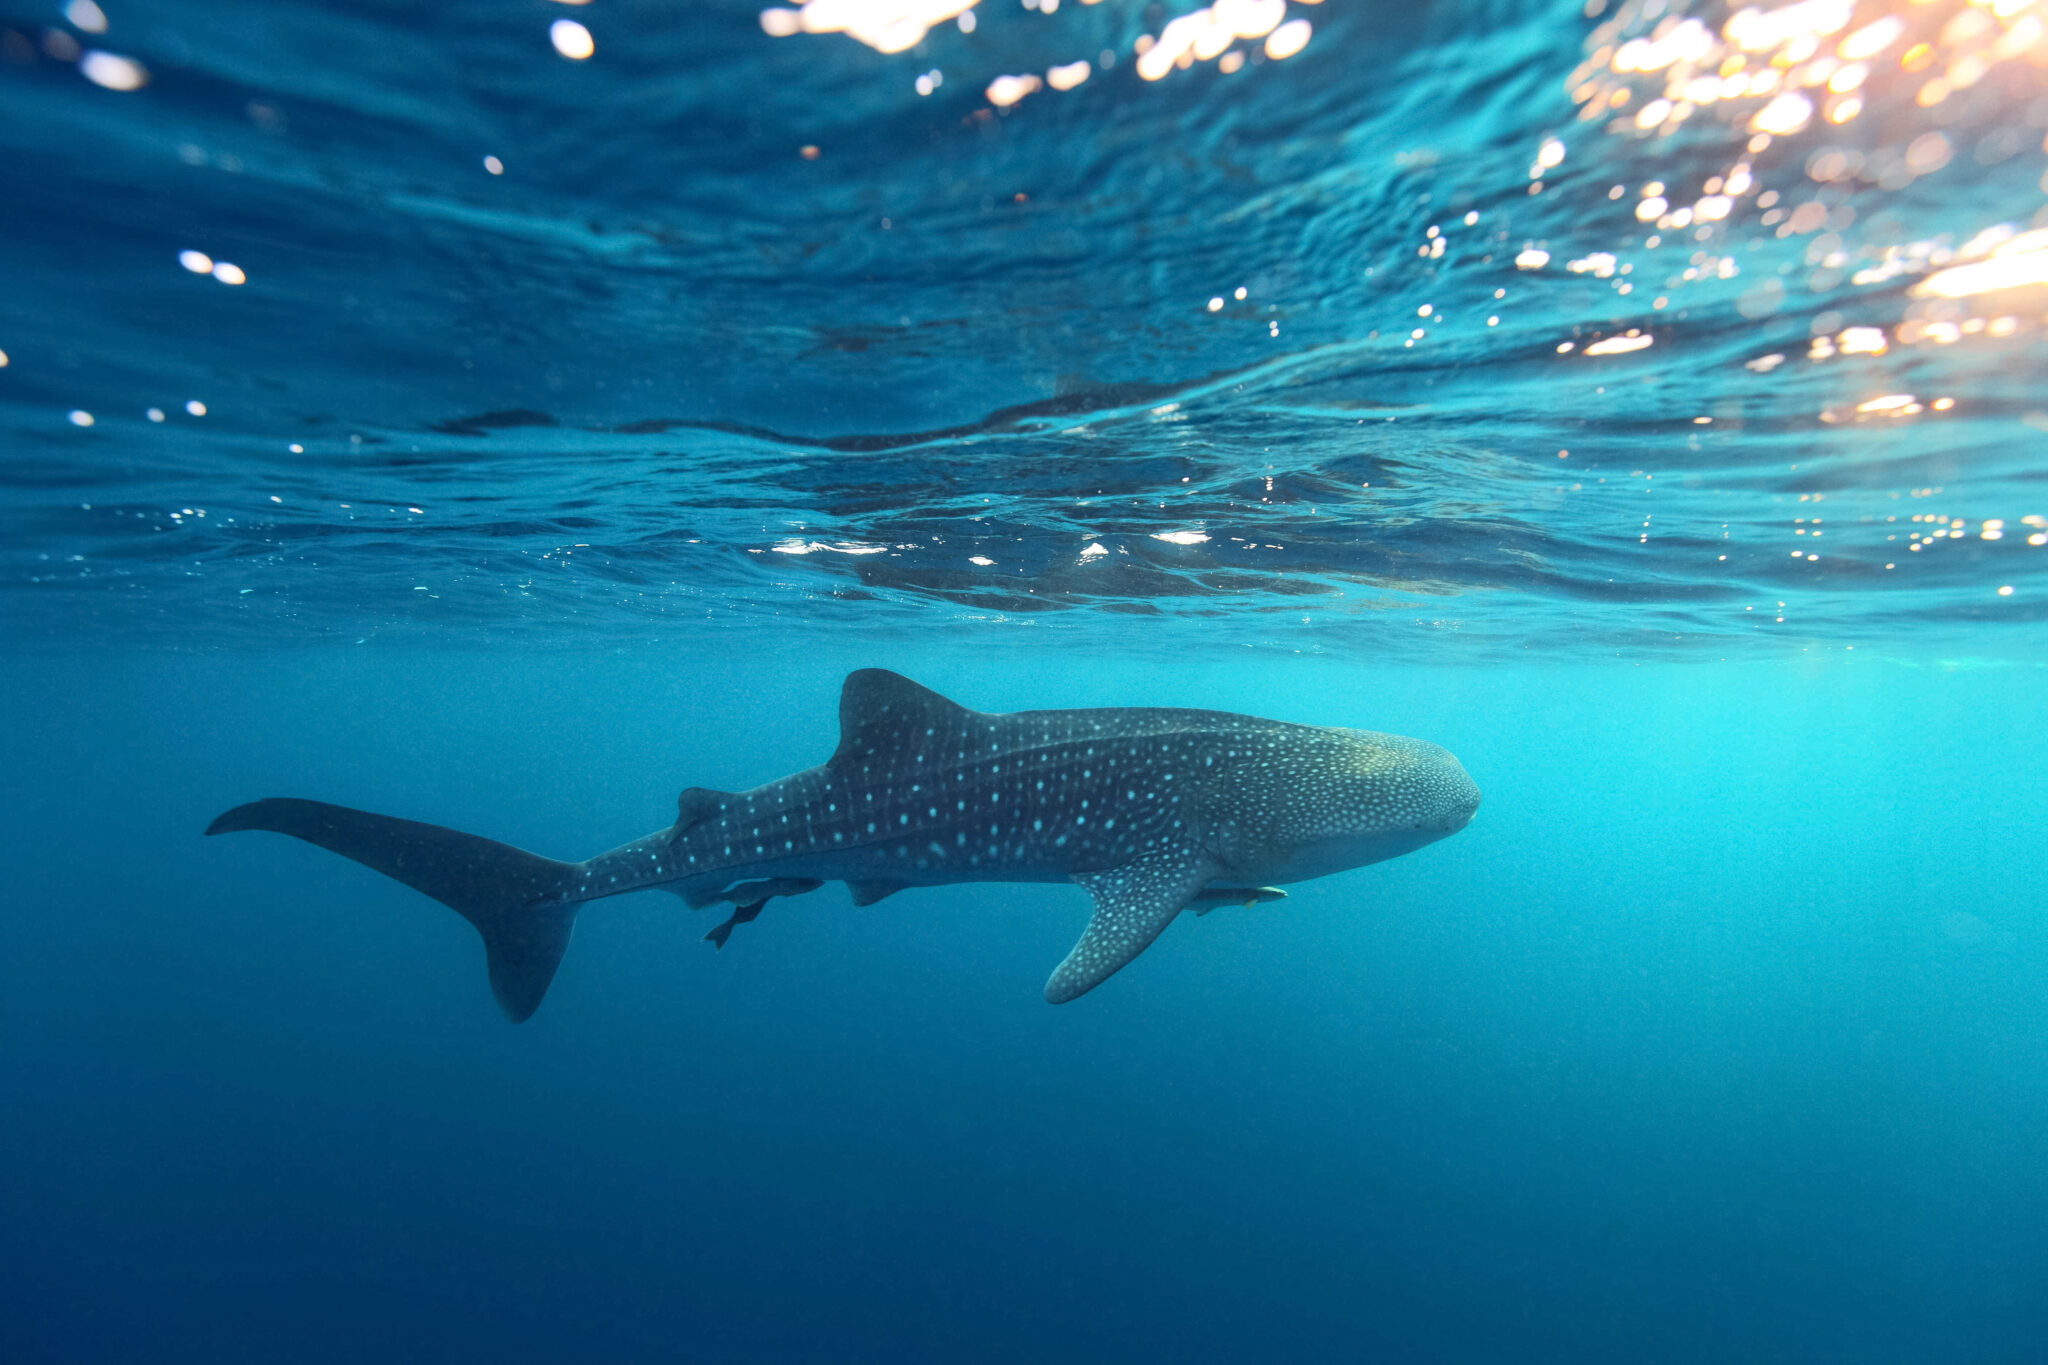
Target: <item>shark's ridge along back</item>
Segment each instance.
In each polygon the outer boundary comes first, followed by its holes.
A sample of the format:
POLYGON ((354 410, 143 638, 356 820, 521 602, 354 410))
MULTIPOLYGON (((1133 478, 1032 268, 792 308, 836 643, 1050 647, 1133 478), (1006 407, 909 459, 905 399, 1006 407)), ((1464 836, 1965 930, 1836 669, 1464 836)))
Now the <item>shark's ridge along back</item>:
POLYGON ((560 862, 459 831, 314 801, 279 797, 233 808, 212 822, 208 835, 255 829, 288 834, 365 864, 457 910, 483 937, 492 989, 508 1018, 521 1022, 537 1009, 566 950, 580 904, 626 891, 667 888, 695 909, 729 901, 733 914, 704 937, 720 947, 773 898, 805 894, 829 879, 846 882, 855 905, 869 905, 910 886, 982 881, 1072 881, 1090 891, 1095 910, 1079 941, 1046 982, 1045 999, 1060 1004, 1087 993, 1145 949, 1183 909, 1278 899, 1286 893, 1256 883, 1303 880, 1405 853, 1463 828, 1478 806, 1479 793, 1451 755, 1423 741, 1206 711, 1142 708, 986 713, 971 711, 893 672, 864 668, 842 684, 840 742, 826 764, 742 793, 685 788, 674 825, 581 863, 560 862))

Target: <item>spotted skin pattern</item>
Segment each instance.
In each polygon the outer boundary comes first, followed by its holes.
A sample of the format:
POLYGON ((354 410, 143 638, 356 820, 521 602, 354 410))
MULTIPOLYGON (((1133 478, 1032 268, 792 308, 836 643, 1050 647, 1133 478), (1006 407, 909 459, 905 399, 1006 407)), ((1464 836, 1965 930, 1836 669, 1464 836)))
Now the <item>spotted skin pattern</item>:
POLYGON ((828 763, 746 792, 684 792, 676 827, 585 864, 584 893, 594 896, 667 882, 695 904, 725 897, 727 889, 770 877, 849 881, 876 899, 898 888, 976 881, 1076 881, 1092 892, 1097 910, 1089 929, 1046 986, 1056 1004, 1083 994, 1137 955, 1210 883, 1300 880, 1406 852, 1464 827, 1478 804, 1478 792, 1454 758, 1433 744, 1369 732, 1305 726, 1210 711, 1150 708, 1033 711, 999 715, 972 711, 891 672, 864 669, 845 680, 841 703, 842 742, 828 763))
POLYGON ((857 904, 869 904, 903 888, 977 881, 1074 882, 1091 892, 1095 910, 1084 934, 1045 985, 1046 999, 1059 1004, 1085 994, 1144 950, 1182 910, 1199 902, 1280 895, 1234 888, 1312 878, 1400 855, 1462 829, 1478 807, 1480 793, 1451 754, 1422 740, 1198 710, 1119 708, 987 714, 966 709, 897 674, 871 668, 848 675, 841 694, 841 743, 827 763, 744 792, 684 791, 675 825, 580 864, 561 864, 462 833, 317 803, 277 798, 228 811, 209 832, 264 828, 310 840, 392 875, 456 908, 482 932, 500 1002, 516 1021, 536 1008, 567 943, 576 904, 628 891, 664 887, 698 907, 729 900, 736 912, 709 936, 718 944, 773 897, 801 894, 826 881, 847 881, 857 904))

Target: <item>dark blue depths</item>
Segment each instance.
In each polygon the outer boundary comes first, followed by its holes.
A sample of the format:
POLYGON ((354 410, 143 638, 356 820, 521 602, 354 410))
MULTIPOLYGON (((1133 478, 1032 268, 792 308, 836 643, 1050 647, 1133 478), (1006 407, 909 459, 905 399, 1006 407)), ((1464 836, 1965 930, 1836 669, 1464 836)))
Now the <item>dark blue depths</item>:
POLYGON ((1 919, 0 1356, 11 1360, 1086 1359, 2027 1360, 2044 1325, 2048 990, 2040 916, 2043 728, 2031 669, 1789 665, 1377 669, 1327 662, 1170 662, 960 639, 858 660, 787 639, 726 659, 712 635, 677 653, 428 655, 397 650, 133 657, 83 652, 9 659, 3 773, 10 911, 1 919), (491 1005, 474 936, 451 912, 364 870, 288 840, 200 840, 206 819, 232 801, 285 789, 457 825, 569 857, 659 824, 683 784, 743 787, 831 752, 837 679, 854 662, 886 662, 973 706, 1194 704, 1429 736, 1461 756, 1488 800, 1469 830, 1404 859, 1298 887, 1286 903, 1182 917, 1142 959, 1076 1005, 1047 1007, 1038 986, 1086 916, 1078 888, 986 885, 915 889, 856 911, 837 889, 776 905, 719 954, 696 940, 709 920, 654 892, 592 905, 542 1012, 514 1028, 491 1005))
POLYGON ((91 83, 54 4, 6 0, 0 30, 0 1361, 1088 1360, 2037 1361, 2048 1333, 2048 724, 2039 701, 2048 558, 2041 286, 1972 290, 2048 252, 2048 68, 2006 41, 2031 19, 2010 5, 1921 4, 1861 87, 1812 95, 1809 125, 1752 150, 1762 91, 1637 125, 1669 68, 1621 73, 1618 43, 1725 42, 1727 8, 1703 4, 1294 3, 1316 34, 1297 56, 1137 78, 1132 56, 1181 5, 982 6, 889 58, 839 36, 768 37, 750 4, 106 0, 104 47, 148 66, 140 90, 91 83), (1055 1009, 1040 992, 1088 914, 1075 886, 979 884, 913 889, 857 910, 838 886, 773 904, 719 953, 699 939, 718 916, 651 892, 591 904, 543 1008, 516 1028, 494 1006, 471 928, 407 888, 288 839, 199 837, 232 804, 286 793, 390 812, 576 859, 669 824, 683 787, 743 790, 829 756, 841 677, 891 667, 971 707, 1188 706, 1419 736, 1457 754, 1487 799, 1470 828, 1407 856, 1177 923, 1100 990, 1055 1009), (1086 83, 994 112, 986 82, 1107 51, 1086 83), (1900 49, 1984 72, 1933 105, 1900 49), (557 57, 547 29, 571 17, 596 34, 589 63, 557 57), (185 251, 247 271, 241 285, 181 265, 185 251))

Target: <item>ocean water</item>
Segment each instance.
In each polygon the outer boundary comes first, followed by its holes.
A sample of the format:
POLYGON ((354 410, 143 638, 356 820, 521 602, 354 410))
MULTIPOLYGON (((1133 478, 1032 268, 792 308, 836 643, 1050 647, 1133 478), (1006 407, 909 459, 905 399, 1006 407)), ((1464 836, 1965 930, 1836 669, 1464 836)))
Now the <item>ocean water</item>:
POLYGON ((795 1360, 2038 1361, 2048 1323, 2048 45, 2041 0, 1494 3, 813 0, 802 10, 679 0, 0 4, 0 832, 0 1361, 795 1360), (540 1012, 512 1027, 493 1004, 473 930, 426 897, 316 848, 267 835, 201 839, 222 809, 269 795, 333 800, 579 859, 669 824, 682 787, 747 788, 826 758, 846 672, 891 667, 971 707, 1190 706, 1421 736, 1455 752, 1486 796, 1470 828, 1410 855, 1177 923, 1092 995, 1054 1008, 1039 990, 1087 920, 1079 888, 995 883, 920 889, 856 910, 839 886, 771 906, 714 953, 708 913, 644 892, 592 904, 540 1012))

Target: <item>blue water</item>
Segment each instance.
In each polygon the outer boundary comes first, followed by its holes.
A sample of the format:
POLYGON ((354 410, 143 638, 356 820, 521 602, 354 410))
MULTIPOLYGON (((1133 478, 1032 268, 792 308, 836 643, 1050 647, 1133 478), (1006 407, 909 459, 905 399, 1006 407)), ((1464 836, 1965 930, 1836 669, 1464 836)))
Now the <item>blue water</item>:
POLYGON ((0 4, 0 810, 0 1360, 2037 1360, 2048 1328, 2048 711, 2048 15, 2039 4, 1822 0, 1747 14, 1713 4, 1286 3, 1300 51, 1246 37, 1147 75, 1191 5, 986 0, 894 53, 726 2, 0 4), (975 708, 1179 704, 1421 736, 1453 751, 1486 795, 1472 827, 1418 853, 1180 922, 1093 995, 1051 1008, 1039 990, 1086 920, 1078 888, 987 884, 915 890, 856 911, 838 887, 773 905, 721 953, 672 896, 594 904, 539 1014, 514 1028, 494 1008, 472 929, 405 886, 276 836, 198 837, 223 808, 272 794, 346 802, 577 859, 668 824, 683 786, 749 787, 829 755, 844 673, 892 667, 975 708))

